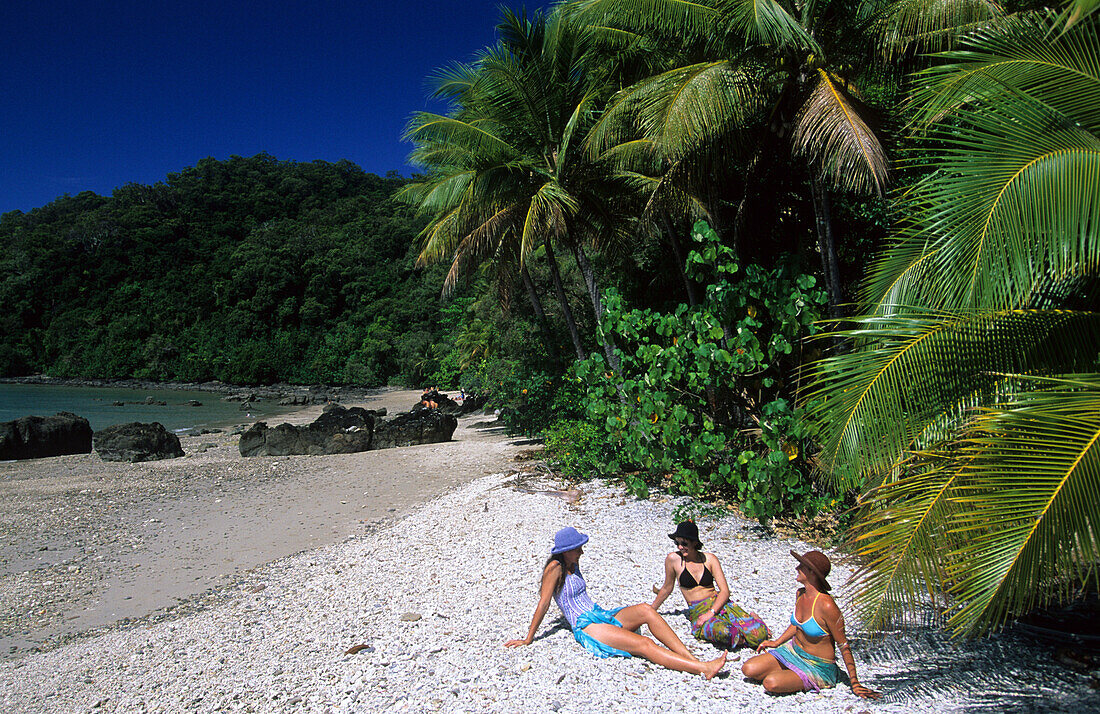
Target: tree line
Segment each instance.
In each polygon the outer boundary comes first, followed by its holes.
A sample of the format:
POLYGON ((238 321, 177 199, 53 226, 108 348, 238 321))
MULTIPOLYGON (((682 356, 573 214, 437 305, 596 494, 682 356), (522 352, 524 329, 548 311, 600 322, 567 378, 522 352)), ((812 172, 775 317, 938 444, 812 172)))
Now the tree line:
POLYGON ((392 381, 417 383, 436 369, 432 349, 441 318, 438 290, 440 270, 415 270, 414 237, 422 225, 407 207, 390 200, 406 179, 371 175, 350 162, 293 162, 264 155, 202 160, 154 185, 126 184, 105 197, 89 192, 63 197, 27 213, 13 210, 0 219, 0 373, 196 381, 217 380, 244 385, 275 382, 383 385, 392 381))

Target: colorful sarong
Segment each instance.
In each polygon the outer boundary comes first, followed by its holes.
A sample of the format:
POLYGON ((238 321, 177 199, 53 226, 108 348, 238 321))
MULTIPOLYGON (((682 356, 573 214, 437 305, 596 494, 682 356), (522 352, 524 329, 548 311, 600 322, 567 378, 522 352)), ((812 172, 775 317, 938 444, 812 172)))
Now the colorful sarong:
POLYGON ((590 653, 600 658, 617 657, 630 658, 632 655, 626 651, 614 648, 599 641, 593 637, 583 632, 584 628, 595 623, 601 623, 610 624, 622 628, 622 624, 615 616, 623 607, 612 610, 606 610, 595 604, 593 609, 578 616, 573 631, 575 640, 585 648, 590 653))
POLYGON ((745 645, 755 648, 762 642, 770 638, 770 633, 765 622, 754 613, 749 613, 732 601, 728 601, 716 615, 699 627, 694 626, 697 619, 712 606, 717 596, 717 594, 703 600, 689 603, 689 610, 687 614, 695 638, 733 649, 745 645))
POLYGON ((802 681, 806 690, 814 691, 835 686, 839 671, 835 661, 826 660, 805 652, 791 640, 779 647, 767 651, 772 655, 783 665, 798 675, 802 681))

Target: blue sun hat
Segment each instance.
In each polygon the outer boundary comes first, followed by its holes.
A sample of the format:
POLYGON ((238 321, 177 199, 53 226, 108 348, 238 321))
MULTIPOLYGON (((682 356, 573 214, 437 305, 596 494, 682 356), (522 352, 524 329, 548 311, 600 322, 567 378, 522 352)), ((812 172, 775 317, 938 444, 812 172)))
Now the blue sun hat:
POLYGON ((589 536, 579 532, 573 527, 569 526, 561 529, 554 535, 554 545, 550 555, 554 555, 569 551, 582 546, 588 542, 589 536))

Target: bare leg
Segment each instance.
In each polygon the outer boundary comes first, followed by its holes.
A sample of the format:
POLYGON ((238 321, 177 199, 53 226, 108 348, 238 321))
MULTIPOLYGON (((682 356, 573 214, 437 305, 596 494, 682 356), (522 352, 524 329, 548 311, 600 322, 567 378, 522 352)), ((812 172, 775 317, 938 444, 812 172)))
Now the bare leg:
POLYGON ((803 691, 805 689, 805 685, 799 676, 791 670, 781 670, 780 671, 771 673, 764 678, 763 683, 764 688, 768 693, 775 694, 785 694, 803 691))
POLYGON ((766 676, 772 672, 784 669, 776 657, 766 653, 762 653, 754 656, 745 661, 741 668, 744 675, 748 678, 757 681, 763 681, 766 676))
POLYGON ((582 630, 602 643, 644 658, 654 663, 672 670, 704 675, 709 681, 724 667, 726 657, 725 651, 716 659, 706 662, 701 662, 693 658, 680 655, 631 630, 604 623, 594 623, 582 630))
POLYGON ((765 690, 772 694, 784 694, 803 691, 805 686, 800 677, 792 671, 784 667, 774 656, 764 653, 751 658, 742 665, 742 671, 745 676, 756 681, 762 681, 765 690))
POLYGON ((684 657, 698 661, 690 652, 661 615, 648 602, 621 609, 615 616, 627 630, 637 630, 642 624, 646 624, 653 635, 659 641, 668 649, 684 657))

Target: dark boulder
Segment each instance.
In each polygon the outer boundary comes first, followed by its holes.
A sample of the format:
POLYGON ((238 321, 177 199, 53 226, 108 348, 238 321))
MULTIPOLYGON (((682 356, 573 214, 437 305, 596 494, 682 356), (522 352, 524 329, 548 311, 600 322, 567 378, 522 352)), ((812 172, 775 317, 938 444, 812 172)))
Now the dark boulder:
POLYGON ((416 403, 412 408, 414 412, 427 408, 438 409, 444 413, 459 416, 471 413, 483 407, 487 401, 487 397, 475 395, 468 395, 461 401, 452 400, 447 394, 433 390, 429 390, 424 393, 420 402, 416 403))
POLYGON ((372 439, 375 423, 375 414, 358 407, 349 408, 337 407, 324 412, 313 423, 301 427, 283 423, 271 429, 265 422, 258 422, 241 435, 239 450, 242 456, 279 456, 284 455, 353 453, 369 450, 372 446, 372 439))
POLYGON ((184 455, 179 438, 157 422, 149 423, 134 422, 106 427, 94 433, 93 444, 96 452, 104 461, 120 461, 139 462, 181 457, 184 455))
POLYGON ((92 449, 92 431, 87 419, 68 412, 61 412, 56 415, 47 417, 30 416, 11 421, 0 423, 0 460, 41 458, 62 455, 90 453, 92 449))
POLYGON ((450 441, 457 426, 457 419, 454 415, 445 413, 439 409, 421 408, 409 413, 401 414, 388 421, 379 422, 375 427, 373 449, 378 449, 450 441))
POLYGON ((323 399, 312 395, 304 394, 293 394, 280 399, 278 403, 281 406, 305 406, 315 404, 323 401, 323 399))
POLYGON ((482 395, 467 395, 460 405, 460 414, 463 415, 472 413, 484 407, 488 400, 486 396, 482 395))

